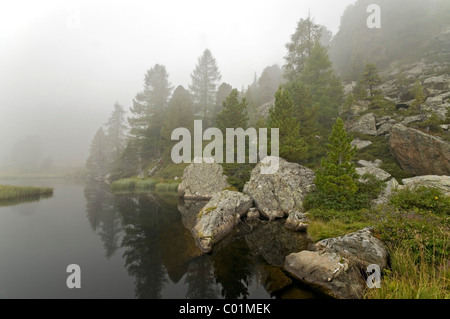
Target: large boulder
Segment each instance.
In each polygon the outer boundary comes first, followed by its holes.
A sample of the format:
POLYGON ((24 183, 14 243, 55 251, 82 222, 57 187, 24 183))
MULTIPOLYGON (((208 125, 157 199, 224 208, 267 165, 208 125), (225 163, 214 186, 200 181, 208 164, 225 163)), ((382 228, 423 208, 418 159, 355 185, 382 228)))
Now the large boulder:
POLYGON ((373 136, 377 135, 376 120, 376 119, 373 113, 364 114, 361 118, 351 125, 349 131, 352 132, 356 132, 368 135, 372 135, 373 136))
POLYGON ((386 249, 380 241, 373 236, 370 227, 351 234, 336 238, 326 239, 319 242, 314 246, 314 251, 302 251, 298 253, 294 253, 286 257, 284 267, 287 271, 295 277, 307 283, 318 287, 333 297, 343 299, 353 299, 362 297, 366 286, 366 282, 361 274, 366 272, 369 265, 373 264, 377 265, 382 269, 386 267, 388 255, 386 249))
MULTIPOLYGON (((356 172, 362 177, 366 174, 368 174, 373 175, 376 179, 380 181, 384 181, 392 176, 391 175, 391 174, 377 167, 371 166, 366 166, 368 167, 364 167, 356 168, 356 172)), ((364 181, 363 177, 359 180, 364 183, 364 181)))
POLYGON ((450 176, 442 176, 429 175, 425 176, 418 176, 413 178, 403 179, 402 181, 405 186, 413 188, 419 186, 432 187, 440 189, 444 194, 450 195, 450 176))
POLYGON ((182 181, 178 187, 178 196, 187 199, 210 199, 229 186, 227 181, 227 177, 223 174, 223 170, 222 166, 214 162, 213 158, 203 158, 197 164, 197 157, 193 163, 186 167, 184 171, 182 181))
POLYGON ((194 236, 202 252, 208 253, 212 250, 212 246, 230 233, 240 221, 241 217, 245 215, 249 209, 253 206, 253 201, 250 197, 239 192, 225 190, 215 195, 199 212, 196 223, 192 230, 194 236))
POLYGON ((401 124, 397 124, 392 129, 389 143, 391 151, 403 169, 407 172, 414 175, 450 175, 450 143, 438 137, 427 134, 416 129, 408 128, 401 124))
POLYGON ((250 179, 244 186, 244 193, 252 197, 255 201, 255 205, 263 216, 272 220, 276 218, 282 218, 291 211, 301 211, 303 208, 303 200, 305 195, 316 187, 314 184, 315 175, 312 170, 295 163, 291 163, 281 158, 273 157, 267 157, 260 163, 258 163, 252 171, 250 179), (273 161, 278 161, 278 170, 272 174, 261 174, 263 167, 269 165, 273 161))
POLYGON ((354 139, 351 143, 352 146, 356 147, 357 150, 360 150, 365 148, 373 144, 371 141, 367 141, 358 139, 354 139))

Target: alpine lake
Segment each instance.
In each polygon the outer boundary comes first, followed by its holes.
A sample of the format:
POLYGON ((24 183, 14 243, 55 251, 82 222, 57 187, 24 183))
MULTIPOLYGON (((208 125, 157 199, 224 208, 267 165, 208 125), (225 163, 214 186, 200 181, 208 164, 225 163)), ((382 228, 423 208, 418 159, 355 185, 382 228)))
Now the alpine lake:
POLYGON ((84 184, 59 180, 1 180, 0 184, 41 186, 54 187, 54 195, 49 198, 35 198, 0 205, 0 298, 12 299, 45 298, 117 298, 210 299, 215 298, 238 299, 269 299, 273 298, 294 299, 323 298, 323 295, 297 281, 284 272, 282 266, 286 255, 306 249, 309 243, 306 235, 287 230, 283 220, 272 222, 242 220, 234 232, 215 245, 212 254, 201 254, 190 231, 201 208, 206 202, 180 200, 175 193, 140 193, 112 194, 109 185, 102 183, 84 184), (80 268, 81 288, 69 289, 66 283, 68 277, 67 266, 76 263, 80 268))

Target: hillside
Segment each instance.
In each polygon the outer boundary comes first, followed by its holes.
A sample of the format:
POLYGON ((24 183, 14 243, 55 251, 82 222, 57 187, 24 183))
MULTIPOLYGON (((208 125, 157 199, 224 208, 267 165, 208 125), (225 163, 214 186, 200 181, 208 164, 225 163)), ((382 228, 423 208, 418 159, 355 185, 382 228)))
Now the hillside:
POLYGON ((343 80, 357 80, 366 63, 375 63, 382 71, 393 63, 410 63, 422 58, 428 63, 450 61, 450 2, 446 0, 381 0, 377 2, 381 9, 381 28, 370 29, 365 25, 369 14, 366 7, 374 2, 370 0, 358 0, 355 4, 347 7, 341 18, 341 25, 330 46, 330 56, 336 70, 343 80))

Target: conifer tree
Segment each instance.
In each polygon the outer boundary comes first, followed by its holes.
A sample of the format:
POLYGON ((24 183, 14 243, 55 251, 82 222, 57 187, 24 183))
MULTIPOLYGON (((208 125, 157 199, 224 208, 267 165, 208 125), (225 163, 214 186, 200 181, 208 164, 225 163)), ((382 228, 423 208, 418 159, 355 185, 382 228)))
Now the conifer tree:
POLYGON ((270 110, 270 114, 267 122, 268 128, 279 128, 279 151, 280 157, 292 162, 298 162, 306 158, 307 146, 300 134, 300 125, 294 113, 293 101, 288 91, 280 87, 275 96, 275 104, 274 108, 270 110))
POLYGON ((113 156, 113 157, 117 157, 123 150, 125 146, 126 140, 126 133, 127 127, 125 117, 126 112, 122 105, 117 102, 114 104, 114 108, 106 124, 106 132, 113 156))
POLYGON ((193 133, 192 131, 194 120, 192 109, 192 99, 188 91, 184 89, 184 87, 180 85, 175 90, 171 98, 168 103, 167 113, 166 117, 163 122, 161 130, 161 137, 163 141, 163 145, 166 146, 172 144, 171 137, 173 130, 177 128, 187 128, 193 133))
POLYGON ((299 124, 299 132, 300 136, 308 146, 307 156, 304 160, 309 160, 317 156, 318 146, 318 140, 316 137, 319 133, 318 123, 317 122, 318 118, 319 104, 313 102, 313 100, 310 91, 304 83, 299 80, 288 82, 285 87, 292 99, 293 105, 293 113, 299 124))
POLYGON ((377 66, 374 64, 370 64, 370 63, 366 65, 364 72, 362 76, 362 81, 368 90, 370 99, 373 100, 376 95, 381 95, 381 91, 378 88, 382 81, 381 77, 379 76, 377 66))
POLYGON ((102 128, 100 128, 96 133, 95 137, 92 141, 90 149, 90 154, 88 158, 86 163, 86 167, 88 171, 88 175, 91 180, 103 181, 106 176, 109 172, 110 166, 110 153, 108 150, 108 145, 106 137, 102 128))
POLYGON ((329 59, 327 51, 319 42, 316 42, 311 51, 310 57, 306 60, 304 69, 300 77, 300 79, 310 91, 312 100, 314 104, 318 103, 318 120, 322 127, 328 128, 332 126, 334 119, 338 116, 339 108, 341 105, 343 97, 343 87, 339 78, 335 76, 331 62, 329 59))
POLYGON ((215 123, 218 114, 222 112, 223 108, 223 103, 229 95, 233 89, 231 85, 227 83, 222 83, 218 88, 217 90, 215 102, 215 106, 211 117, 212 123, 215 123))
POLYGON ((298 23, 294 34, 292 34, 290 42, 285 45, 288 52, 284 59, 286 62, 284 66, 284 76, 288 81, 292 81, 298 78, 298 76, 302 73, 306 60, 310 55, 314 44, 321 38, 321 27, 317 24, 309 17, 306 19, 301 19, 298 23))
POLYGON ((133 105, 131 109, 132 116, 128 118, 130 129, 130 134, 139 149, 140 156, 144 158, 149 158, 160 155, 160 134, 162 122, 165 116, 168 99, 171 93, 172 89, 168 80, 168 74, 164 66, 157 64, 148 71, 145 76, 144 89, 138 93, 133 101, 133 105))
POLYGON ((358 189, 357 183, 358 177, 353 159, 355 152, 355 148, 351 145, 352 137, 348 135, 344 127, 344 121, 340 118, 338 118, 332 130, 327 147, 328 151, 326 157, 322 159, 321 167, 316 174, 315 184, 316 184, 319 196, 327 203, 333 203, 337 205, 345 205, 354 196, 358 189))
POLYGON ((246 128, 248 120, 247 111, 247 103, 245 98, 242 98, 239 102, 239 93, 237 89, 233 89, 227 97, 223 103, 223 108, 222 112, 217 115, 216 126, 218 128, 224 132, 226 131, 226 128, 246 128))
POLYGON ((191 84, 189 87, 193 94, 194 104, 196 115, 204 120, 206 126, 209 126, 212 117, 211 112, 215 103, 216 93, 216 89, 221 77, 216 61, 212 55, 210 50, 206 49, 201 57, 199 57, 196 67, 191 75, 191 84))
POLYGON ((425 102, 426 98, 424 91, 424 89, 419 79, 415 83, 413 88, 412 91, 414 95, 414 100, 411 105, 411 109, 415 111, 419 111, 422 104, 425 102))

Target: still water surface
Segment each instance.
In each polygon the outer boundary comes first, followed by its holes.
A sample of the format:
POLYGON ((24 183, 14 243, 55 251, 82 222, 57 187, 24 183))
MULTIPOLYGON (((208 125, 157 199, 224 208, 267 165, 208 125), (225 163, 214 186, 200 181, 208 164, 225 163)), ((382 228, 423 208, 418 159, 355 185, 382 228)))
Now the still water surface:
POLYGON ((236 234, 223 242, 212 255, 201 255, 189 230, 198 210, 195 204, 180 202, 175 196, 150 194, 118 195, 111 194, 107 185, 102 184, 84 185, 59 181, 0 181, 0 184, 19 184, 51 186, 55 189, 53 198, 0 207, 0 298, 262 298, 311 298, 316 295, 295 283, 280 292, 271 295, 268 291, 280 269, 269 265, 281 264, 284 256, 292 250, 303 250, 307 242, 298 235, 294 238, 279 225, 249 226, 244 222, 236 234), (69 264, 78 264, 81 268, 81 289, 68 289, 66 285, 67 276, 66 269, 69 264))

